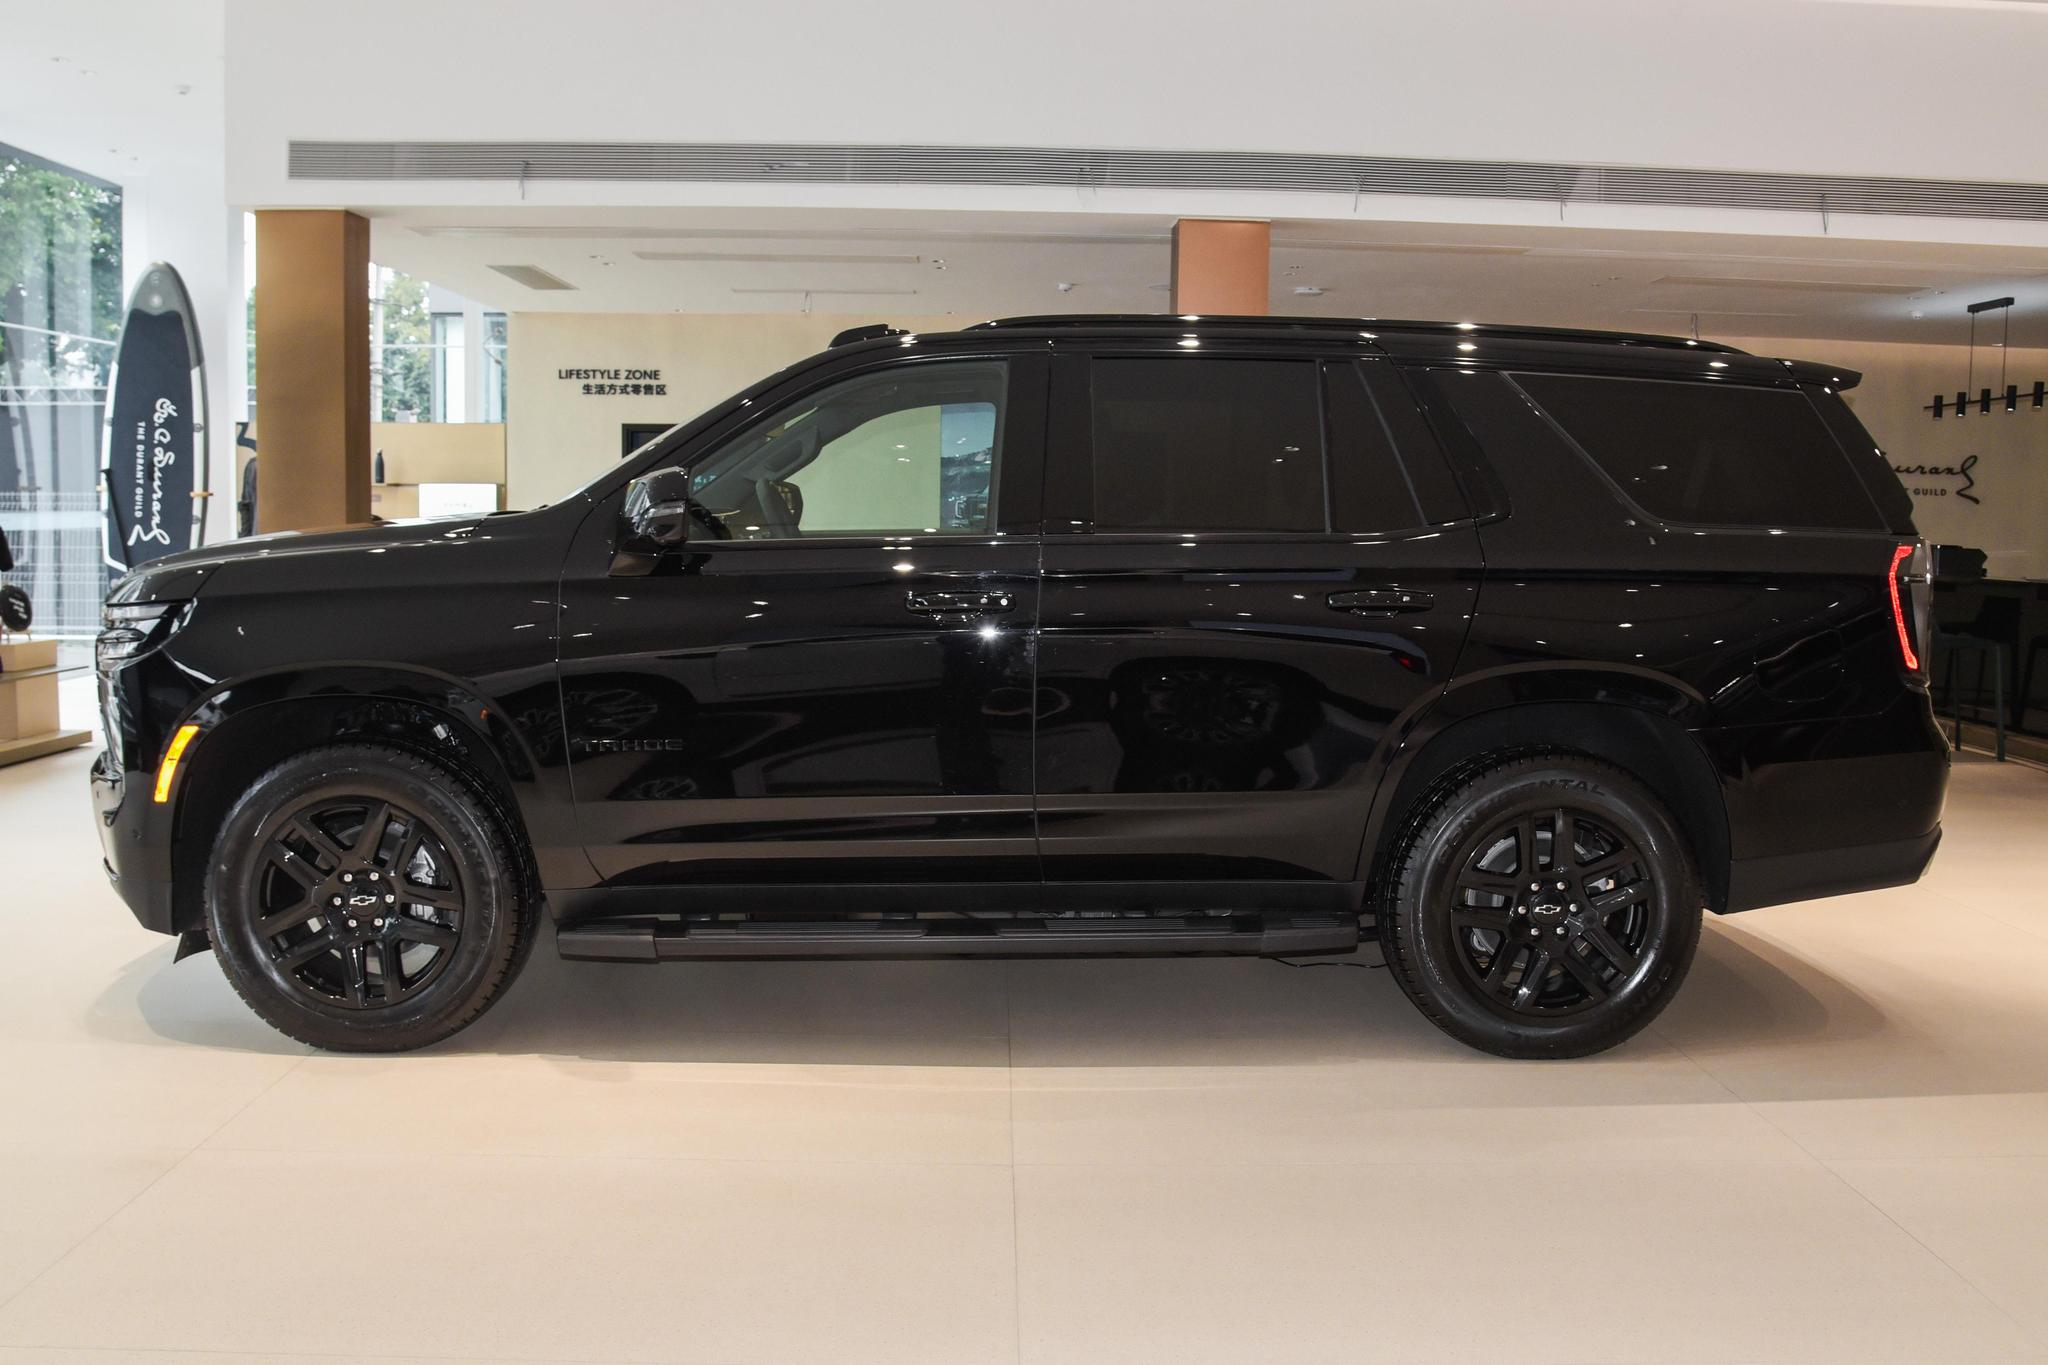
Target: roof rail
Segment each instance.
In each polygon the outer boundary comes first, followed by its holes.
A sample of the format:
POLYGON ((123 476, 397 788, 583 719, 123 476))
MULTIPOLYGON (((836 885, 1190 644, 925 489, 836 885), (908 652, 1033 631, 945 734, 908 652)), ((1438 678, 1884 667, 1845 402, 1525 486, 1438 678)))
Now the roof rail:
POLYGON ((1067 330, 1093 327, 1179 329, 1194 326, 1262 327, 1300 331, 1393 332, 1436 334, 1475 334, 1499 339, 1572 340, 1736 354, 1746 353, 1720 343, 1663 335, 1599 330, 1415 320, 1287 316, 1140 314, 1055 314, 1009 317, 975 324, 965 329, 1067 330))
POLYGON ((828 349, 880 338, 907 334, 907 330, 883 322, 858 326, 841 331, 831 339, 828 349))

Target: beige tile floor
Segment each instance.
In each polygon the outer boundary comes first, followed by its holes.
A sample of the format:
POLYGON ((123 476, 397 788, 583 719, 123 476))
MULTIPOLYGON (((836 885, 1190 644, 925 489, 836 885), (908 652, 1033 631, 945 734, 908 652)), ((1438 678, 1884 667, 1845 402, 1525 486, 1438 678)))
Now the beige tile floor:
POLYGON ((1423 1024, 1380 972, 1244 961, 709 965, 645 969, 562 963, 542 949, 503 1006, 449 1046, 401 1059, 308 1055, 247 1015, 208 958, 172 966, 168 943, 136 928, 98 873, 79 753, 0 772, 0 1362, 503 1361, 762 1362, 1937 1362, 2048 1360, 2048 773, 1978 761, 1958 766, 1942 856, 1922 886, 1711 921, 1692 980, 1651 1033, 1611 1055, 1571 1064, 1508 1064, 1465 1051, 1423 1024))

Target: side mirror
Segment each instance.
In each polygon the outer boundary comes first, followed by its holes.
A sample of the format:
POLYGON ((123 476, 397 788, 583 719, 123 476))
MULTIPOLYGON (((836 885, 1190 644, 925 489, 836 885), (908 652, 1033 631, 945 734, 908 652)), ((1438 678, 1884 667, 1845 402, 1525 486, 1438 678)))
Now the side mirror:
POLYGON ((691 475, 681 467, 666 467, 633 480, 628 486, 623 510, 627 544, 636 549, 656 552, 681 546, 687 542, 692 511, 690 500, 691 475))

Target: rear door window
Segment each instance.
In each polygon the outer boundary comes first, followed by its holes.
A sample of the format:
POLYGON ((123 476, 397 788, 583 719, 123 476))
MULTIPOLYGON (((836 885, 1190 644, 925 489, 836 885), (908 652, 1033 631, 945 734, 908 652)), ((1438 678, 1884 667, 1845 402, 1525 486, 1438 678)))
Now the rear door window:
POLYGON ((1097 358, 1091 366, 1090 420, 1093 455, 1093 522, 1098 531, 1323 532, 1327 527, 1323 430, 1318 388, 1319 366, 1314 360, 1274 360, 1176 356, 1160 358, 1097 358))
POLYGON ((1520 372, 1511 378, 1636 505, 1660 520, 1683 524, 1875 530, 1882 526, 1876 507, 1830 431, 1803 392, 1736 385, 1520 372))

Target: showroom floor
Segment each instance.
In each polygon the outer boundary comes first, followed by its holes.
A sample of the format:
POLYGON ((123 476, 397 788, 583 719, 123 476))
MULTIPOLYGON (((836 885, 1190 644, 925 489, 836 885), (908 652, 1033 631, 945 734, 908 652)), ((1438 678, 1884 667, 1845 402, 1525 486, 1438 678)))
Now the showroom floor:
POLYGON ((1944 850, 1923 886, 1712 921, 1688 986, 1651 1034, 1604 1058, 1562 1064, 1502 1063, 1466 1051, 1428 1027, 1380 972, 1246 960, 1022 963, 734 964, 639 968, 561 963, 544 946, 501 1008, 435 1053, 378 1059, 311 1055, 256 1022, 205 958, 173 966, 168 942, 138 930, 103 882, 85 803, 85 750, 0 772, 7 954, 0 961, 0 1361, 493 1360, 756 1362, 1891 1361, 2048 1361, 2048 773, 1974 760, 1957 767, 1944 850))

